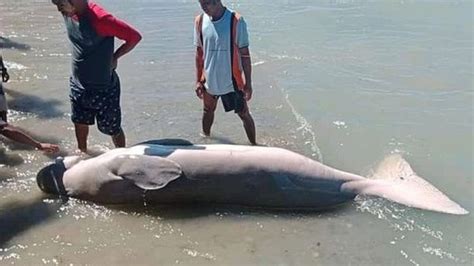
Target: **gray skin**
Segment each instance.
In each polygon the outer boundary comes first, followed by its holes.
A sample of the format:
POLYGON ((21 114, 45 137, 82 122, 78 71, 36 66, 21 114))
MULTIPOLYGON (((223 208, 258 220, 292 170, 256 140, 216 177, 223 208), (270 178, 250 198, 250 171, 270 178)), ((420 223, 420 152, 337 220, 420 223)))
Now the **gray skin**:
POLYGON ((137 145, 130 148, 114 149, 94 158, 83 160, 78 157, 67 157, 64 161, 65 169, 60 186, 64 187, 63 194, 72 197, 107 204, 199 203, 227 204, 278 209, 310 209, 315 210, 326 209, 353 200, 356 195, 361 194, 381 197, 412 207, 453 214, 464 214, 468 212, 426 181, 416 175, 408 164, 401 157, 391 158, 382 162, 379 172, 391 178, 387 180, 375 180, 338 170, 291 151, 279 148, 229 145, 195 145, 179 140, 159 140, 137 145))
POLYGON ((143 203, 144 199, 149 203, 189 203, 193 202, 218 203, 276 208, 321 209, 340 204, 352 200, 357 194, 341 192, 341 186, 344 182, 364 178, 356 175, 339 171, 291 151, 277 148, 224 145, 182 145, 178 146, 146 144, 122 149, 116 149, 94 158, 67 165, 67 170, 64 174, 63 183, 68 196, 101 203, 116 204, 143 203), (146 180, 159 179, 155 182, 140 182, 144 177, 146 180), (158 169, 159 164, 164 168, 158 169))

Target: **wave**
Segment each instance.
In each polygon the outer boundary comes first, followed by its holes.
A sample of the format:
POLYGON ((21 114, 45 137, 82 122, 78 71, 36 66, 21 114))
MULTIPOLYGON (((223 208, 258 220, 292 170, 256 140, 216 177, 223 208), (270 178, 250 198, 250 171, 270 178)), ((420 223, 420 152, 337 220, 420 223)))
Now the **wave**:
POLYGON ((305 141, 305 144, 309 145, 312 152, 311 156, 316 158, 319 162, 323 163, 323 157, 320 149, 317 144, 317 137, 315 132, 311 124, 306 120, 304 116, 299 113, 294 106, 291 101, 288 93, 283 87, 279 87, 283 94, 286 102, 290 108, 296 120, 300 125, 297 129, 297 131, 301 131, 301 133, 305 141))

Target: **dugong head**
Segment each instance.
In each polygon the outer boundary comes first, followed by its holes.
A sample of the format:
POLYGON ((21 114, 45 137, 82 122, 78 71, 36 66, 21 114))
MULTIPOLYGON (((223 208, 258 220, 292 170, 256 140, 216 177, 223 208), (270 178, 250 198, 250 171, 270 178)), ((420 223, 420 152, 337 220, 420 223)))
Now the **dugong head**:
POLYGON ((62 179, 65 171, 67 170, 64 163, 64 158, 58 157, 53 164, 48 165, 40 170, 37 175, 37 183, 40 189, 44 192, 50 194, 61 195, 65 194, 65 191, 62 179))

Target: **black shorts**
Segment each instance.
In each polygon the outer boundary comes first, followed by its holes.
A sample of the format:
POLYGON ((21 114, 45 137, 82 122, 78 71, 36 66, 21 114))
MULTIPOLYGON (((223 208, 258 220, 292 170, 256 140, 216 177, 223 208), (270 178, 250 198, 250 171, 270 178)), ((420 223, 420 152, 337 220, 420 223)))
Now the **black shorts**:
POLYGON ((246 103, 242 91, 236 91, 223 95, 220 96, 222 100, 223 105, 225 112, 233 111, 234 109, 235 113, 239 113, 243 111, 246 103))

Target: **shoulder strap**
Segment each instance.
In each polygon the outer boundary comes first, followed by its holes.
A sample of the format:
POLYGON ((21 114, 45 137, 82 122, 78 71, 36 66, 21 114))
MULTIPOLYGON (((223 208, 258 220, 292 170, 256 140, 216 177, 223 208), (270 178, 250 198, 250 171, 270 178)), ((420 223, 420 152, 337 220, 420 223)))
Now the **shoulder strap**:
POLYGON ((239 21, 241 17, 239 13, 235 12, 232 12, 231 19, 231 30, 230 43, 231 61, 232 77, 233 85, 235 90, 243 90, 244 84, 242 77, 242 73, 240 67, 240 54, 238 44, 237 45, 238 39, 238 29, 237 31, 239 21))
POLYGON ((233 11, 231 14, 230 32, 230 45, 231 63, 231 67, 233 66, 234 54, 234 40, 235 36, 234 29, 234 20, 235 14, 233 11))
MULTIPOLYGON (((231 14, 230 34, 230 46, 231 70, 233 70, 234 66, 234 60, 238 59, 233 57, 236 55, 234 53, 235 43, 237 38, 236 33, 236 27, 237 23, 236 14, 237 13, 233 12, 231 14)), ((232 79, 234 90, 237 90, 238 86, 234 76, 233 71, 231 71, 232 73, 232 79)))

